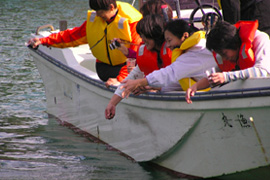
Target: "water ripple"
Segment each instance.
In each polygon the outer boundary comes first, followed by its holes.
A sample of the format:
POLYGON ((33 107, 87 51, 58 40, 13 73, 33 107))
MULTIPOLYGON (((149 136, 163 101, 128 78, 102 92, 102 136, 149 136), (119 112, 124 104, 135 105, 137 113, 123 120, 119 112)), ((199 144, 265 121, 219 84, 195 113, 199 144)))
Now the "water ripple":
POLYGON ((58 180, 75 179, 80 180, 91 179, 102 180, 107 179, 128 180, 174 179, 166 174, 152 170, 146 170, 138 164, 134 163, 123 157, 114 151, 109 151, 105 145, 94 143, 76 134, 68 128, 60 126, 56 120, 47 116, 46 112, 46 102, 44 88, 41 78, 32 58, 29 54, 24 44, 29 38, 31 33, 34 33, 37 27, 46 24, 51 24, 57 29, 59 20, 68 20, 68 27, 80 26, 86 19, 88 7, 88 0, 43 0, 33 1, 11 0, 0 0, 0 60, 1 58, 0 75, 0 179, 11 180, 17 179, 24 180, 58 180))

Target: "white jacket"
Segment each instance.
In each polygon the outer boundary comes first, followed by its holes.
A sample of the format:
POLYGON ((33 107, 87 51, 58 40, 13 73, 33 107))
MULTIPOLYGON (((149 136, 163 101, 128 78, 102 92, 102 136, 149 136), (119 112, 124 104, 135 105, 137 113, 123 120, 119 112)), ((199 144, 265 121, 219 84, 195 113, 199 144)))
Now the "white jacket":
POLYGON ((186 77, 191 77, 198 81, 199 80, 206 76, 205 71, 209 70, 213 67, 217 68, 217 65, 213 57, 212 52, 206 49, 206 41, 205 39, 201 39, 201 41, 196 45, 189 49, 183 54, 178 57, 175 62, 168 66, 159 70, 153 72, 147 75, 146 77, 149 85, 155 87, 162 87, 166 86, 167 87, 171 85, 172 84, 178 83, 179 80, 186 77))

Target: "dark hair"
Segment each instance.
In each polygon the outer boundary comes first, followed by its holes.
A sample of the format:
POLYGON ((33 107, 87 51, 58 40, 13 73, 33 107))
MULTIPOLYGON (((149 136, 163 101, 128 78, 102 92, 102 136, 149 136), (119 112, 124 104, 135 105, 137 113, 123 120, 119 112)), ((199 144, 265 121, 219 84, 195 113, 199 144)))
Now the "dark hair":
POLYGON ((156 45, 161 46, 165 40, 164 37, 164 25, 165 21, 164 21, 163 17, 157 14, 152 14, 150 15, 144 16, 137 24, 136 29, 137 33, 141 36, 142 35, 146 37, 146 38, 153 39, 156 45))
MULTIPOLYGON (((155 46, 162 47, 163 42, 165 41, 164 34, 164 25, 165 21, 163 17, 157 14, 152 14, 145 16, 137 23, 136 30, 139 35, 142 36, 142 35, 146 37, 147 38, 154 40, 155 44, 155 46)), ((157 52, 157 64, 160 69, 163 65, 163 61, 161 57, 160 56, 160 49, 154 49, 152 50, 157 52)))
POLYGON ((171 18, 172 20, 173 14, 173 13, 172 9, 169 4, 165 3, 167 2, 163 0, 149 0, 147 1, 146 1, 140 9, 140 11, 144 17, 145 16, 151 14, 158 14, 162 16, 164 16, 162 9, 163 4, 164 5, 167 5, 167 13, 169 21, 171 18))
POLYGON ((229 49, 236 50, 240 47, 241 43, 241 40, 239 36, 239 30, 233 25, 225 21, 222 21, 217 23, 207 36, 206 46, 208 50, 213 51, 219 52, 223 50, 224 49, 229 49))
POLYGON ((117 7, 116 2, 116 0, 89 0, 89 4, 90 8, 96 11, 99 10, 109 10, 110 8, 110 4, 113 4, 115 8, 117 7))
POLYGON ((180 39, 181 39, 184 33, 187 32, 188 32, 190 36, 191 35, 195 32, 194 31, 185 20, 180 19, 176 19, 171 21, 166 24, 164 32, 165 30, 166 32, 166 30, 172 33, 172 34, 180 39))

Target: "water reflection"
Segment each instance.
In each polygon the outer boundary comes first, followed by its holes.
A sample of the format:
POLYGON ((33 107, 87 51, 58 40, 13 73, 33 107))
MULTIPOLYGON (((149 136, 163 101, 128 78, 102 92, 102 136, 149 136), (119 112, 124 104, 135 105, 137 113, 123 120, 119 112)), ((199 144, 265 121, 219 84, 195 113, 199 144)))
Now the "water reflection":
POLYGON ((56 120, 47 116, 46 111, 46 103, 44 87, 38 71, 24 44, 28 39, 30 34, 35 32, 37 27, 46 24, 51 24, 58 29, 58 20, 67 20, 69 27, 79 26, 85 21, 88 8, 88 0, 44 0, 32 1, 10 0, 0 0, 0 61, 1 59, 0 71, 0 179, 11 180, 18 179, 22 180, 69 179, 92 179, 101 180, 108 179, 141 180, 178 179, 156 169, 135 163, 122 156, 116 151, 108 150, 107 146, 103 144, 95 143, 81 136, 76 134, 71 130, 58 124, 56 120))

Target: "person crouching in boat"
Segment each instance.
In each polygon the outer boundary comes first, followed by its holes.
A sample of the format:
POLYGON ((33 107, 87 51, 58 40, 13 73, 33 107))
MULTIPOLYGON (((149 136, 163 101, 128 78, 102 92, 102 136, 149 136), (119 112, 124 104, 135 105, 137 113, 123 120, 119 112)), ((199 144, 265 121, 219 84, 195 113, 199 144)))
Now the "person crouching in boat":
MULTIPOLYGON (((129 74, 126 79, 137 79, 144 78, 148 74, 155 70, 166 67, 171 64, 171 50, 166 47, 164 36, 164 26, 165 22, 163 17, 159 15, 146 15, 143 19, 139 21, 136 28, 137 32, 141 37, 144 43, 139 48, 137 55, 137 65, 129 74)), ((123 93, 119 85, 113 96, 109 102, 105 110, 105 115, 106 119, 111 119, 115 116, 115 112, 117 104, 122 100, 121 94, 123 93)))
POLYGON ((270 43, 269 36, 265 33, 257 30, 258 26, 258 21, 257 20, 253 21, 240 21, 234 25, 224 21, 216 24, 216 25, 210 32, 207 37, 207 41, 206 46, 212 52, 216 62, 219 68, 222 72, 212 73, 208 78, 204 78, 195 84, 187 90, 186 95, 186 99, 187 103, 192 103, 191 98, 197 90, 208 87, 212 84, 219 85, 240 79, 245 80, 243 79, 258 77, 266 77, 270 75, 270 43))
POLYGON ((41 44, 48 46, 59 47, 57 48, 74 47, 83 44, 89 44, 91 50, 94 56, 97 58, 96 63, 96 70, 99 77, 102 81, 106 81, 110 78, 117 78, 121 82, 128 74, 126 66, 126 56, 118 50, 114 50, 110 49, 110 42, 114 37, 118 37, 130 43, 125 45, 137 52, 138 46, 135 44, 140 44, 141 40, 136 31, 136 27, 137 23, 142 17, 141 13, 131 5, 127 3, 114 0, 89 0, 90 8, 94 10, 88 10, 87 19, 80 27, 76 27, 57 33, 51 34, 50 36, 42 38, 36 38, 30 39, 28 43, 34 48, 41 44))
MULTIPOLYGON (((141 79, 133 80, 128 79, 123 81, 122 82, 121 88, 124 89, 122 96, 123 98, 128 97, 130 93, 131 93, 139 87, 147 86, 148 85, 152 87, 161 87, 170 90, 170 87, 181 84, 181 89, 177 89, 182 90, 186 89, 191 86, 194 82, 199 80, 205 77, 205 71, 217 66, 215 62, 211 52, 205 48, 206 40, 204 37, 204 32, 200 31, 196 32, 192 29, 186 21, 179 19, 168 22, 165 28, 165 38, 167 47, 173 50, 172 59, 174 62, 170 65, 166 67, 148 74, 145 78, 141 79)), ((172 88, 171 90, 177 90, 173 88, 172 88)))
MULTIPOLYGON (((173 11, 169 4, 165 3, 167 2, 163 0, 147 0, 140 9, 140 11, 143 16, 144 17, 151 14, 156 14, 160 15, 165 19, 163 20, 168 21, 172 19, 173 17, 173 11)), ((125 46, 126 42, 123 41, 119 38, 114 38, 112 42, 113 44, 116 40, 119 45, 120 46, 116 46, 116 49, 120 50, 127 58, 136 58, 136 56, 137 52, 125 46)), ((116 79, 118 78, 109 78, 105 84, 107 88, 108 87, 112 85, 117 86, 121 83, 116 79)))

